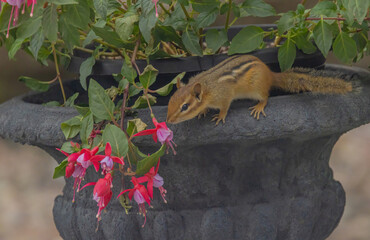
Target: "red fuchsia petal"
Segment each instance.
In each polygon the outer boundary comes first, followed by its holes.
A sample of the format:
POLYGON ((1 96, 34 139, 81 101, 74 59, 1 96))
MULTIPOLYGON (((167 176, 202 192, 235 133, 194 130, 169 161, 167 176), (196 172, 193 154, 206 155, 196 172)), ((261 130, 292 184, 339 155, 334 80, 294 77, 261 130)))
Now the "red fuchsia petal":
POLYGON ((111 190, 111 185, 110 180, 109 182, 106 178, 102 178, 97 181, 93 191, 93 194, 96 195, 96 193, 98 197, 103 197, 108 194, 111 190))
POLYGON ((70 162, 66 167, 65 173, 65 177, 67 178, 71 177, 75 169, 75 163, 70 162))
POLYGON ((157 127, 158 123, 156 119, 154 118, 152 118, 152 121, 155 127, 157 127))
POLYGON ((71 153, 73 154, 69 155, 68 160, 68 162, 76 162, 78 158, 80 155, 79 153, 71 153))
POLYGON ((167 127, 165 122, 162 122, 157 124, 157 129, 159 125, 160 128, 163 128, 167 130, 168 130, 168 127, 167 127))
POLYGON ((137 180, 139 183, 143 183, 148 181, 149 180, 147 176, 145 176, 137 178, 137 180))
POLYGON ((96 161, 92 162, 96 171, 97 172, 98 172, 100 167, 100 163, 96 161))
MULTIPOLYGON (((133 191, 133 189, 127 189, 123 191, 117 196, 117 200, 123 193, 130 191, 134 192, 133 191)), ((131 201, 131 198, 130 199, 131 201)))
POLYGON ((91 182, 86 184, 81 188, 79 189, 81 190, 85 188, 85 187, 92 186, 96 185, 96 182, 91 182))
POLYGON ((147 189, 146 190, 145 186, 141 185, 140 186, 138 190, 144 198, 145 200, 148 204, 149 206, 150 204, 150 197, 149 197, 147 189))
POLYGON ((120 158, 112 156, 111 157, 113 161, 122 165, 124 165, 124 163, 123 158, 120 158))
POLYGON ((144 130, 140 132, 139 132, 132 136, 134 137, 138 136, 151 135, 155 133, 156 133, 157 129, 146 129, 148 130, 144 130))
POLYGON ((155 176, 158 172, 160 163, 160 159, 159 157, 155 170, 154 174, 155 176))
POLYGON ((92 156, 96 154, 99 150, 99 147, 97 146, 95 147, 90 151, 92 156))
POLYGON ((135 190, 136 189, 131 189, 131 190, 128 195, 129 199, 132 200, 135 190))
POLYGON ((66 156, 68 157, 70 154, 58 148, 55 149, 59 151, 62 153, 66 156))
POLYGON ((107 156, 103 155, 96 155, 92 157, 91 156, 90 161, 95 162, 99 162, 105 158, 107 156))
POLYGON ((156 144, 158 140, 157 134, 157 131, 152 135, 153 137, 153 139, 156 144))
POLYGON ((110 143, 108 141, 105 147, 105 155, 107 156, 111 156, 111 151, 112 153, 111 149, 112 151, 110 143))
POLYGON ((149 180, 151 181, 148 181, 147 186, 148 193, 150 198, 153 199, 153 180, 149 180))

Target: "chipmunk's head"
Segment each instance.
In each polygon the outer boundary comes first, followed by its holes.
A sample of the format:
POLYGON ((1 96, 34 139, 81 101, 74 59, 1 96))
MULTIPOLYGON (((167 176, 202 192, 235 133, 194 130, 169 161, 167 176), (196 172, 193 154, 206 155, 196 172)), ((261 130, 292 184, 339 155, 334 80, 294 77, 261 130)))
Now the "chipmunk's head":
POLYGON ((178 90, 174 93, 170 100, 168 105, 167 122, 174 124, 191 119, 198 115, 202 110, 202 103, 203 91, 201 83, 192 83, 185 85, 178 80, 177 85, 178 90))

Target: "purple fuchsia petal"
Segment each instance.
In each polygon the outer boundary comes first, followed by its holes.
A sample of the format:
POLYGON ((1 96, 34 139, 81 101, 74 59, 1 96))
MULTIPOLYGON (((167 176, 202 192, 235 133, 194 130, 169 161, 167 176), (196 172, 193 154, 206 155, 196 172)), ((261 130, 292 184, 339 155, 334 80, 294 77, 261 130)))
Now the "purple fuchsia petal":
POLYGON ((139 204, 145 203, 145 199, 144 198, 140 192, 139 190, 135 190, 133 196, 134 196, 134 200, 139 204))
POLYGON ((163 178, 158 174, 156 174, 153 179, 153 186, 157 188, 161 187, 162 185, 163 187, 164 182, 163 178))

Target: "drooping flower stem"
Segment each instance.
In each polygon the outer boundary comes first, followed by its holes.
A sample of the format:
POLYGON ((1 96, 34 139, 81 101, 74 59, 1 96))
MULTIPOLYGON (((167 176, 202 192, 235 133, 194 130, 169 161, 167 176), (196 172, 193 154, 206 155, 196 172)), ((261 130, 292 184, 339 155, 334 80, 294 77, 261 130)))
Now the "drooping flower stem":
POLYGON ((229 0, 228 9, 228 10, 225 23, 225 29, 226 31, 229 27, 229 22, 230 16, 232 5, 232 0, 229 0))
POLYGON ((129 84, 125 87, 123 95, 123 102, 121 108, 121 118, 120 127, 122 131, 123 131, 127 134, 125 129, 124 126, 124 121, 125 115, 126 105, 129 89, 129 84))
POLYGON ((154 116, 151 106, 148 96, 148 92, 147 89, 144 89, 144 94, 147 101, 147 103, 151 113, 151 117, 154 116))
POLYGON ((180 5, 188 21, 189 20, 190 20, 191 17, 190 17, 188 12, 187 11, 185 7, 181 2, 180 5))
POLYGON ((62 82, 62 80, 60 76, 60 72, 58 62, 56 53, 55 46, 54 44, 51 44, 54 58, 55 67, 57 75, 56 78, 57 76, 60 86, 63 97, 63 105, 64 105, 66 101, 66 97, 64 89, 62 82))

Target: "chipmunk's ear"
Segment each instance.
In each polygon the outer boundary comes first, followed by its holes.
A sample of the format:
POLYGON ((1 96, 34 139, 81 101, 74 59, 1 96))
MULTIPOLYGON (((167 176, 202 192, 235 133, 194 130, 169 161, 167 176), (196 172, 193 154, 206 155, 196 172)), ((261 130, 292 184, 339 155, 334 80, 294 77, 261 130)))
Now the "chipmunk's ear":
POLYGON ((181 82, 180 78, 177 78, 177 82, 176 85, 177 89, 179 89, 184 86, 186 85, 182 82, 181 82))
POLYGON ((202 99, 202 87, 200 83, 198 83, 194 85, 193 90, 193 94, 200 103, 202 99))

